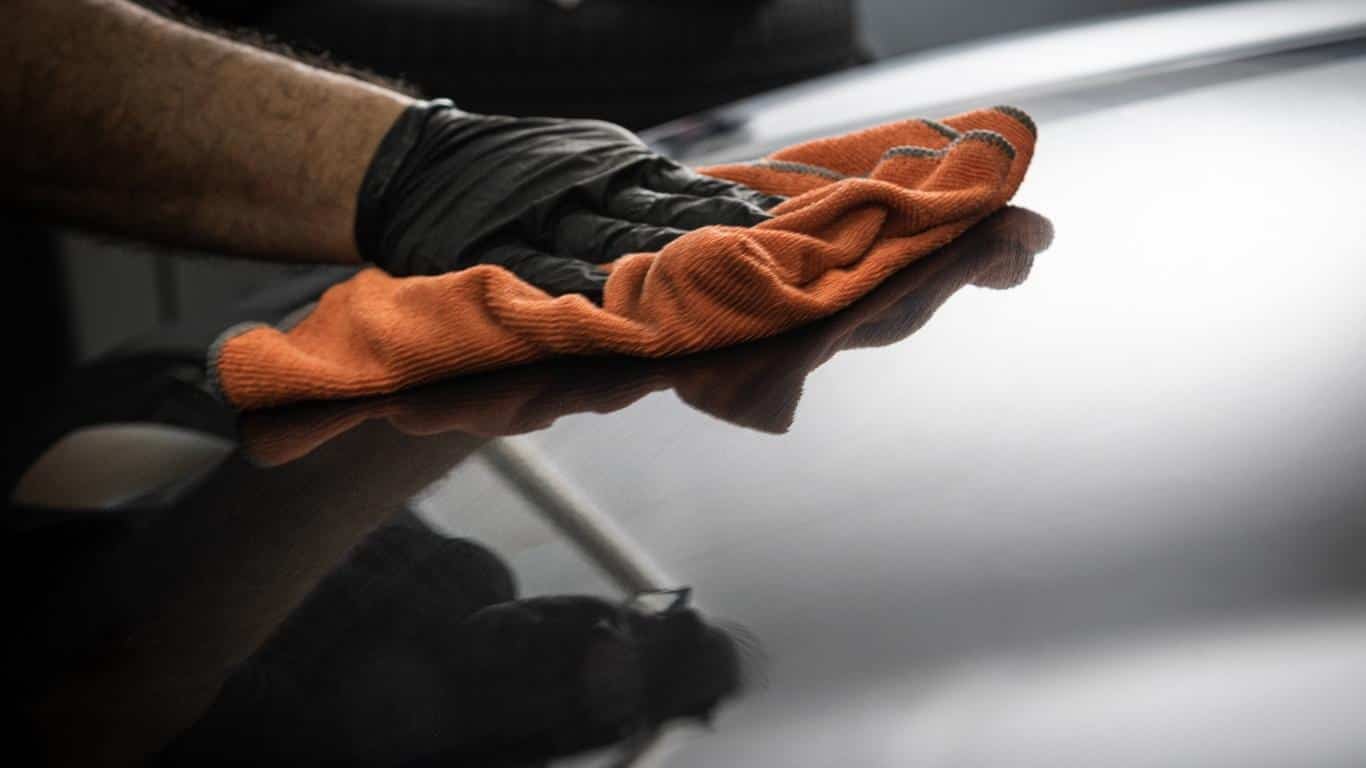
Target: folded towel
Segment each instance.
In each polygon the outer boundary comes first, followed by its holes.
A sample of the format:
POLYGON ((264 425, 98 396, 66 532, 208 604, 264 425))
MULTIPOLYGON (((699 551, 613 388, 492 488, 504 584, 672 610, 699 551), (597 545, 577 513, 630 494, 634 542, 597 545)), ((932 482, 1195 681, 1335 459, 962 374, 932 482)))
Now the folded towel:
POLYGON ((751 228, 717 226, 691 231, 657 252, 626 255, 612 264, 601 307, 576 294, 553 298, 498 267, 485 265, 439 276, 396 278, 371 268, 326 292, 315 307, 288 331, 260 325, 229 328, 209 352, 209 378, 225 402, 248 410, 300 400, 344 398, 384 393, 449 376, 516 365, 555 356, 620 354, 641 357, 676 356, 777 334, 845 308, 906 265, 946 244, 1011 200, 1029 166, 1036 134, 1032 120, 1018 109, 999 107, 936 121, 907 120, 789 147, 759 161, 703 168, 701 172, 790 198, 772 211, 773 219, 751 228))
POLYGON ((315 401, 246 413, 238 424, 243 451, 257 465, 274 466, 294 461, 367 421, 383 421, 402 434, 423 437, 455 431, 482 438, 517 435, 546 429, 566 414, 609 413, 627 408, 648 394, 672 389, 682 403, 734 425, 779 435, 792 427, 808 374, 843 350, 894 345, 917 333, 949 298, 967 284, 1003 291, 1024 282, 1038 253, 1048 248, 1054 235, 1049 220, 1025 209, 1007 206, 940 250, 902 270, 845 310, 796 330, 762 340, 683 357, 659 359, 620 358, 572 358, 489 373, 464 376, 387 395, 338 401, 315 401))

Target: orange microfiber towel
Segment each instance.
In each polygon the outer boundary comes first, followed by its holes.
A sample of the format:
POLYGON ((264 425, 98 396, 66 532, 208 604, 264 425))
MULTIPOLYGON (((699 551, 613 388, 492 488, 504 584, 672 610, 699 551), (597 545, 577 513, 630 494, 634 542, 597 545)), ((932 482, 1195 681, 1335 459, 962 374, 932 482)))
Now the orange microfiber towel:
POLYGON ((657 252, 630 254, 611 264, 601 308, 577 294, 553 298, 501 268, 487 264, 439 276, 396 278, 372 267, 327 291, 312 310, 288 332, 262 325, 228 329, 209 352, 210 381, 231 406, 250 409, 303 400, 353 397, 384 393, 449 376, 516 365, 554 356, 620 354, 647 358, 680 355, 773 335, 838 311, 872 290, 893 273, 950 241, 1011 200, 1029 166, 1036 134, 1032 120, 1018 109, 997 106, 941 121, 907 120, 792 146, 759 161, 706 168, 701 172, 790 198, 772 211, 774 218, 752 228, 709 226, 684 235, 657 252))

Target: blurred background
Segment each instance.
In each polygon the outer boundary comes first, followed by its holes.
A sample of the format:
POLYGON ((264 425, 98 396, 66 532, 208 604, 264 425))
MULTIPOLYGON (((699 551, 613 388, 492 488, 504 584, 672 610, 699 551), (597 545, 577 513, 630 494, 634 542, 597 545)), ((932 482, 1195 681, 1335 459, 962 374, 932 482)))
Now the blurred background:
MULTIPOLYGON (((598 117, 639 130, 750 96, 851 68, 1053 26, 1088 22, 1164 8, 1208 4, 1179 0, 671 0, 181 0, 176 5, 212 25, 243 29, 343 64, 404 81, 425 94, 448 96, 472 111, 598 117)), ((298 268, 242 263, 202 254, 177 253, 72 233, 38 231, 20 222, 20 235, 61 258, 33 260, 28 284, 39 287, 63 313, 34 344, 34 358, 53 371, 101 356, 149 329, 216 312, 298 268)))

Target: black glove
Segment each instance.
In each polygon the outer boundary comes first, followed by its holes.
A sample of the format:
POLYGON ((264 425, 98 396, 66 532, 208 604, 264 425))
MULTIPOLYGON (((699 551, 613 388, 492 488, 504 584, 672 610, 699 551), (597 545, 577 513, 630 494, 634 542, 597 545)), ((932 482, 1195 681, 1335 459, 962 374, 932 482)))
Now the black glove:
POLYGON ((657 250, 686 231, 708 225, 751 226, 769 218, 765 211, 782 200, 723 180, 706 178, 649 150, 637 137, 620 127, 599 121, 469 115, 443 100, 409 106, 380 144, 361 187, 355 235, 362 256, 396 276, 438 274, 479 264, 497 264, 552 295, 579 293, 599 302, 607 274, 594 267, 629 253, 657 250))

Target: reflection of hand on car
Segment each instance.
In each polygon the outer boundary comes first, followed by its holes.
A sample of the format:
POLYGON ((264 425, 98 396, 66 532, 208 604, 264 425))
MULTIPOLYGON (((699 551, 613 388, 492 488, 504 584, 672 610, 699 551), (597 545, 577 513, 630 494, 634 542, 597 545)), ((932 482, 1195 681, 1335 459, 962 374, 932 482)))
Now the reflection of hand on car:
POLYGON ((806 327, 771 339, 682 358, 647 361, 624 359, 571 360, 454 380, 393 395, 365 400, 307 404, 246 414, 241 427, 245 446, 254 459, 268 465, 289 462, 367 420, 385 419, 402 432, 416 436, 453 431, 489 436, 513 435, 545 428, 562 415, 578 412, 611 412, 628 406, 651 392, 672 388, 690 405, 736 424, 777 433, 790 426, 805 376, 843 348, 891 344, 907 337, 923 326, 946 299, 967 283, 1005 289, 1025 280, 1034 255, 1049 246, 1053 232, 1047 219, 1020 208, 1007 208, 983 221, 959 239, 889 279, 884 285, 843 312, 806 327))
POLYGON ((595 597, 564 595, 518 598, 513 575, 499 556, 474 541, 445 538, 410 517, 384 526, 358 545, 353 553, 225 683, 211 709, 162 753, 161 764, 357 760, 372 764, 410 764, 413 760, 454 765, 505 764, 508 759, 544 760, 648 733, 671 719, 708 717, 717 705, 740 691, 741 660, 735 640, 683 604, 656 612, 595 597))

